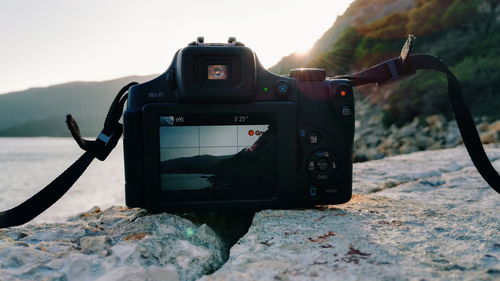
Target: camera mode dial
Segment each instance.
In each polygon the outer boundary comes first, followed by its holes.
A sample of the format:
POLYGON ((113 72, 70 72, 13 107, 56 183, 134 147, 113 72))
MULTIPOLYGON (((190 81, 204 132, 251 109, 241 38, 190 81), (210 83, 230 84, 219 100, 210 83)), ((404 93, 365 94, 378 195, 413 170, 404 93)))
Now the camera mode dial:
POLYGON ((290 77, 296 79, 300 82, 323 82, 326 78, 326 72, 324 69, 314 68, 299 68, 297 69, 292 69, 289 74, 290 77))

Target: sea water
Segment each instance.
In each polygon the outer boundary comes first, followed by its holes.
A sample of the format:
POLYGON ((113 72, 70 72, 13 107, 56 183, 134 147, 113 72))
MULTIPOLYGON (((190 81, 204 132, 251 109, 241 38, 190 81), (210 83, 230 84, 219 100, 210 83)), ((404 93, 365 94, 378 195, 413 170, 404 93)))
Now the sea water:
MULTIPOLYGON (((47 185, 75 161, 83 152, 72 138, 40 138, 0 138, 0 210, 12 208, 30 197, 47 185)), ((58 201, 42 214, 31 222, 56 222, 65 221, 68 217, 88 210, 94 206, 98 206, 102 209, 115 205, 125 205, 124 194, 123 147, 121 141, 104 162, 95 159, 86 171, 67 193, 58 201)))

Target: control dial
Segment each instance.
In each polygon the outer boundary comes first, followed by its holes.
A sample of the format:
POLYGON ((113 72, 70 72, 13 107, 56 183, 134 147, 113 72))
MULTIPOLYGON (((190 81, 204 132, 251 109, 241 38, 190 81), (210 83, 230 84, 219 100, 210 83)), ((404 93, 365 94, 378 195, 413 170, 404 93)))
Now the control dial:
POLYGON ((319 150, 311 154, 308 159, 306 165, 310 176, 315 180, 319 181, 323 181, 331 179, 333 173, 336 169, 336 163, 334 159, 333 155, 330 151, 326 150, 319 150))
POLYGON ((297 69, 292 69, 289 74, 290 77, 296 79, 301 82, 321 82, 325 80, 326 78, 326 72, 324 69, 314 68, 301 68, 297 69))

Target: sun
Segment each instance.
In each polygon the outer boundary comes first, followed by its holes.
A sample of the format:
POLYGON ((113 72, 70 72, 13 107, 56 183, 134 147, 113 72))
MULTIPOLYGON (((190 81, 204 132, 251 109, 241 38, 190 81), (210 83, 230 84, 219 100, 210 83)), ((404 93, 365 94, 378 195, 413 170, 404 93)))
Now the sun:
POLYGON ((300 57, 304 57, 308 55, 309 55, 309 54, 311 50, 311 48, 307 48, 309 49, 304 49, 296 51, 295 54, 300 57))

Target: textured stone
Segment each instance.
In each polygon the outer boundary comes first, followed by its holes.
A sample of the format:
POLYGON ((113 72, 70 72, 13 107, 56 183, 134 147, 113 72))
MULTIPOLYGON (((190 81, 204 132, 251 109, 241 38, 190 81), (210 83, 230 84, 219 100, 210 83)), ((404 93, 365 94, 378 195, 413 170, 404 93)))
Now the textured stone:
MULTIPOLYGON (((420 117, 416 118, 411 122, 399 127, 393 124, 388 128, 384 127, 383 122, 383 108, 374 104, 372 100, 363 96, 358 94, 356 97, 356 128, 353 145, 354 149, 354 162, 360 162, 370 160, 374 160, 389 156, 412 153, 418 151, 432 150, 455 147, 463 143, 461 137, 457 124, 455 120, 448 120, 442 115, 434 115, 424 118, 420 117)), ((500 120, 489 120, 486 118, 474 118, 483 144, 491 144, 500 143, 500 120)))
MULTIPOLYGON (((473 166, 464 147, 450 149, 421 152, 354 164, 353 200, 346 204, 335 206, 319 206, 313 209, 279 210, 266 210, 256 213, 247 234, 240 234, 248 228, 249 214, 229 214, 226 218, 216 213, 179 215, 164 214, 149 215, 145 210, 113 207, 103 211, 95 207, 62 223, 29 225, 0 230, 0 280, 87 280, 110 281, 145 280, 289 280, 500 280, 500 209, 499 196, 486 185, 473 166), (236 242, 226 263, 226 249, 236 242)), ((497 170, 500 170, 500 146, 489 145, 487 151, 497 170)))
MULTIPOLYGON (((354 164, 354 196, 350 203, 337 206, 323 206, 316 209, 290 210, 267 210, 257 213, 249 230, 231 250, 229 259, 223 267, 214 273, 203 277, 202 281, 217 280, 498 280, 500 276, 500 211, 499 196, 482 179, 472 165, 464 148, 421 152, 354 164)), ((500 148, 491 147, 487 150, 497 169, 500 169, 500 148)))
POLYGON ((460 143, 461 141, 461 136, 456 121, 451 121, 453 122, 450 122, 447 129, 445 133, 445 147, 453 147, 460 143))
POLYGON ((500 131, 490 131, 480 135, 481 142, 484 144, 487 144, 496 143, 500 141, 500 131))
POLYGON ((169 214, 148 215, 145 210, 115 207, 102 211, 97 207, 93 207, 90 211, 71 218, 65 223, 30 225, 0 230, 0 280, 120 280, 193 280, 218 268, 225 261, 225 247, 219 236, 206 224, 196 223, 181 217, 169 214))
POLYGON ((489 126, 489 130, 492 131, 494 131, 499 132, 500 130, 500 120, 497 120, 497 121, 493 123, 489 126))
POLYGON ((446 123, 446 119, 441 115, 433 115, 432 116, 428 116, 425 120, 429 126, 429 127, 438 129, 442 129, 445 123, 446 123))

